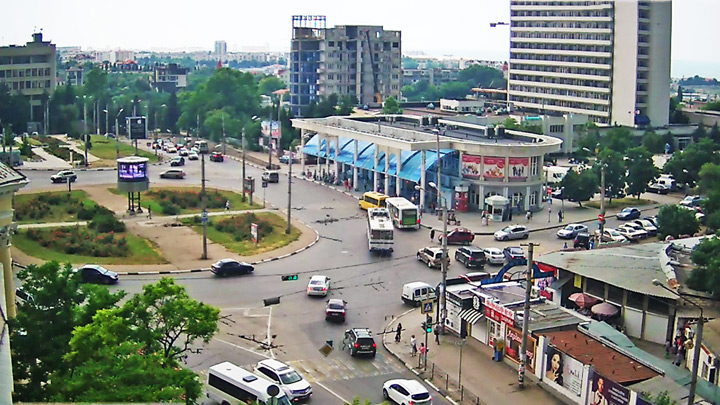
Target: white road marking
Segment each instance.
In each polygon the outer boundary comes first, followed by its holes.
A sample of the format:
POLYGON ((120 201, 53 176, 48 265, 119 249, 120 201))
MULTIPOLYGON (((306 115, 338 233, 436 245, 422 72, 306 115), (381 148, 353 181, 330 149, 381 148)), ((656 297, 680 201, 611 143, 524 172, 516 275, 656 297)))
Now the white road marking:
POLYGON ((214 339, 218 341, 234 347, 251 353, 269 360, 270 357, 262 353, 257 352, 251 349, 246 348, 232 343, 219 338, 214 339))
POLYGON ((314 383, 320 386, 333 395, 342 401, 342 403, 350 403, 352 402, 348 401, 333 391, 325 385, 318 381, 317 381, 314 383))

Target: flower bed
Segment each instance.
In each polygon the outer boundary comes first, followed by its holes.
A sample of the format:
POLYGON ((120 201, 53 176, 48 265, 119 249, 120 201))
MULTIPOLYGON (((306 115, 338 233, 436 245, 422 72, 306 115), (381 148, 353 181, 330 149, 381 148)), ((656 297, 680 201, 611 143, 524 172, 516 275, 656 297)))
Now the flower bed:
POLYGON ((231 234, 235 241, 247 241, 251 240, 251 224, 254 223, 258 225, 258 235, 261 240, 273 233, 273 226, 267 221, 258 217, 257 215, 251 213, 249 214, 225 218, 212 224, 213 227, 219 231, 231 234))
POLYGON ((28 194, 16 195, 14 204, 15 212, 15 220, 20 223, 43 222, 61 222, 77 220, 86 220, 91 219, 97 214, 112 214, 112 212, 105 208, 96 204, 87 198, 87 193, 80 190, 76 190, 71 193, 63 192, 50 192, 34 194, 28 194))
POLYGON ((67 227, 48 229, 29 229, 25 232, 27 238, 38 243, 45 248, 68 254, 98 257, 128 257, 131 253, 125 236, 121 234, 117 234, 113 231, 106 233, 102 233, 95 229, 77 226, 73 227, 67 227))
MULTIPOLYGON (((202 203, 201 192, 196 190, 168 189, 161 189, 157 190, 150 190, 145 193, 145 197, 146 201, 151 201, 159 205, 162 214, 167 215, 176 215, 181 213, 185 210, 196 211, 202 208, 202 203)), ((213 210, 224 209, 226 202, 230 200, 232 209, 253 209, 260 206, 254 205, 251 207, 245 203, 240 202, 238 194, 227 191, 223 191, 215 189, 206 189, 207 201, 207 206, 208 210, 213 210)))

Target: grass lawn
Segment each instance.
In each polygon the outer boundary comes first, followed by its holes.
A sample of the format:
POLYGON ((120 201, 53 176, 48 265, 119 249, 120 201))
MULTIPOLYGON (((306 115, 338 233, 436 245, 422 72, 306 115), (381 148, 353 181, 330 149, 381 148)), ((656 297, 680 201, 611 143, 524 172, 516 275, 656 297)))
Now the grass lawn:
MULTIPOLYGON (((646 205, 657 204, 657 202, 653 200, 641 199, 637 199, 633 197, 625 197, 627 198, 613 199, 611 203, 609 202, 610 200, 606 198, 605 207, 607 209, 622 208, 626 207, 641 206, 646 205)), ((591 201, 584 204, 586 206, 593 208, 600 209, 600 201, 591 201)))
MULTIPOLYGON (((284 218, 274 213, 266 212, 254 214, 261 219, 271 224, 273 228, 273 232, 269 235, 263 238, 256 244, 249 240, 245 241, 236 241, 232 235, 218 230, 212 226, 207 226, 207 235, 209 239, 224 246, 225 248, 242 256, 249 256, 277 249, 285 246, 293 242, 298 239, 300 235, 300 231, 292 225, 290 234, 285 234, 287 222, 284 218)), ((197 233, 202 233, 202 224, 198 225, 199 221, 190 218, 183 220, 184 225, 191 226, 197 233)), ((219 217, 214 217, 210 220, 217 220, 219 217)))
MULTIPOLYGON (((16 213, 16 219, 19 224, 36 223, 67 222, 78 221, 77 212, 68 212, 69 205, 66 200, 57 204, 54 200, 52 204, 46 200, 54 196, 67 196, 67 191, 59 191, 57 192, 50 192, 27 194, 17 194, 14 198, 14 205, 16 213), (45 212, 45 215, 33 218, 25 214, 28 210, 36 214, 45 212), (37 198, 44 198, 47 203, 47 210, 39 209, 45 207, 44 203, 37 198)), ((97 205, 93 200, 89 199, 87 193, 81 190, 75 190, 70 194, 73 198, 81 201, 86 208, 91 208, 97 205)))
MULTIPOLYGON (((222 204, 229 199, 232 210, 240 210, 261 209, 262 205, 255 203, 251 206, 248 202, 242 202, 242 195, 231 191, 222 190, 211 188, 206 188, 208 199, 218 197, 222 199, 222 204)), ((144 209, 150 207, 154 215, 162 215, 162 208, 159 200, 155 196, 143 193, 141 197, 141 204, 144 209)), ((194 192, 200 194, 201 187, 159 187, 150 189, 153 191, 158 191, 163 190, 183 192, 194 192)), ((180 207, 178 215, 198 213, 202 210, 199 208, 188 208, 180 207)), ((213 212, 224 211, 224 208, 209 208, 208 211, 213 212)), ((118 195, 125 195, 114 188, 110 188, 109 191, 118 195)))
MULTIPOLYGON (((117 140, 112 138, 106 138, 102 135, 92 135, 91 137, 92 147, 90 151, 91 154, 101 159, 115 160, 117 154, 116 149, 117 140)), ((121 142, 119 146, 121 157, 135 155, 135 148, 129 144, 126 144, 121 142)), ((141 149, 138 149, 139 156, 149 158, 150 163, 158 161, 158 157, 154 154, 141 149)), ((84 144, 79 148, 84 151, 84 144)), ((145 140, 140 140, 137 142, 148 142, 145 140)))
POLYGON ((31 240, 26 236, 25 231, 22 231, 13 236, 13 244, 19 249, 30 256, 42 259, 48 261, 54 260, 63 263, 70 263, 79 265, 87 263, 100 264, 164 264, 168 262, 159 252, 155 246, 147 239, 128 233, 120 233, 116 235, 126 237, 131 254, 127 257, 100 257, 84 256, 72 254, 67 254, 47 249, 35 241, 31 240))

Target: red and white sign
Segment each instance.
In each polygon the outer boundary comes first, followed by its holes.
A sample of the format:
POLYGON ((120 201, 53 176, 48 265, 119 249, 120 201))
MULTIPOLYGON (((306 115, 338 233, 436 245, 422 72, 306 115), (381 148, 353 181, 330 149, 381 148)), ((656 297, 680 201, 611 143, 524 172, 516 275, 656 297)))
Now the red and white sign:
POLYGON ((505 177, 505 157, 484 157, 484 177, 487 178, 500 178, 500 179, 505 177))
POLYGON ((505 307, 490 301, 485 301, 485 308, 484 312, 487 317, 501 323, 504 323, 510 326, 514 326, 514 311, 511 310, 505 307))
POLYGON ((604 215, 600 214, 598 216, 598 221, 602 222, 604 219, 604 215))
POLYGON ((258 242, 258 225, 255 223, 251 223, 251 238, 254 244, 258 242))
POLYGON ((475 179, 479 179, 481 174, 481 168, 482 160, 481 156, 462 154, 462 177, 465 178, 475 179))
POLYGON ((510 157, 509 160, 508 177, 516 179, 523 179, 528 177, 528 172, 529 158, 526 157, 522 158, 514 158, 510 157))

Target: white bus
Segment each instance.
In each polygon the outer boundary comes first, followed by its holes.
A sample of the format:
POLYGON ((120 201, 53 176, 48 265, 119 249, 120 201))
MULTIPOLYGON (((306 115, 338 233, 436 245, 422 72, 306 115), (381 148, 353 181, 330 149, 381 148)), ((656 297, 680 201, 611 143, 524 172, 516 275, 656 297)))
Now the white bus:
POLYGON ((248 371, 229 362, 224 362, 215 365, 209 368, 207 385, 206 386, 206 396, 210 399, 219 403, 233 403, 248 404, 248 405, 257 403, 263 405, 292 405, 285 394, 277 385, 259 377, 248 371), (275 391, 276 395, 274 399, 268 394, 268 388, 275 391))
POLYGON ((401 229, 406 228, 411 228, 420 229, 420 221, 419 210, 417 206, 403 197, 393 197, 385 199, 386 206, 390 214, 394 226, 401 229))
POLYGON ((385 208, 370 208, 368 211, 368 242, 370 251, 382 251, 393 252, 393 225, 388 210, 385 208))

